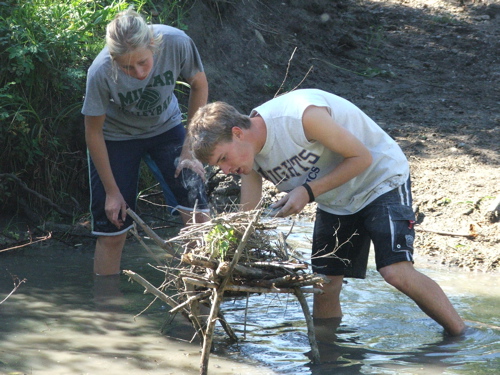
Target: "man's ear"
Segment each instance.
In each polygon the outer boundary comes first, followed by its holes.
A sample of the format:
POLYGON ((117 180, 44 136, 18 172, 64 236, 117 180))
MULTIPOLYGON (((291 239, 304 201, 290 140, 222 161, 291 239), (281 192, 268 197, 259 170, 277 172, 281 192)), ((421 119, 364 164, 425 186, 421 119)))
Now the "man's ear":
POLYGON ((243 133, 242 129, 240 127, 234 126, 233 128, 232 126, 232 131, 233 137, 240 139, 243 133))

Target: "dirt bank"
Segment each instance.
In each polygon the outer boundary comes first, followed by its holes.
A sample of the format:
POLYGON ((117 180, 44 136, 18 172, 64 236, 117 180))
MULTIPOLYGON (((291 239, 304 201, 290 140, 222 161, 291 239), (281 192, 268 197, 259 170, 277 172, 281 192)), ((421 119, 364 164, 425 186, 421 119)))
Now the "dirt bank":
POLYGON ((402 147, 411 163, 415 209, 418 215, 418 254, 427 256, 435 263, 457 266, 470 270, 492 271, 498 268, 500 256, 500 223, 488 213, 488 209, 500 194, 499 152, 500 145, 500 5, 487 1, 474 2, 419 0, 354 1, 350 0, 328 1, 271 0, 267 1, 205 1, 197 0, 190 13, 187 31, 197 44, 203 57, 210 84, 210 100, 225 100, 247 114, 253 106, 272 98, 276 93, 299 88, 314 87, 330 91, 351 100, 379 123, 402 147))
MULTIPOLYGON (((300 87, 314 87, 333 92, 352 101, 379 123, 400 144, 410 160, 413 182, 414 204, 418 216, 417 235, 417 252, 435 264, 455 266, 468 270, 487 271, 498 270, 500 262, 500 219, 488 210, 500 196, 500 5, 489 0, 470 2, 459 0, 307 0, 230 1, 222 0, 195 0, 185 22, 188 34, 194 39, 202 55, 210 85, 210 100, 225 100, 247 114, 255 106, 281 93, 300 87)), ((0 249, 44 237, 33 238, 28 224, 13 225, 10 217, 1 222, 7 236, 0 236, 0 249), (24 233, 15 233, 17 225, 24 233)), ((239 192, 234 182, 215 177, 209 185, 217 204, 233 203, 239 192)), ((91 241, 86 228, 67 229, 60 225, 53 228, 45 225, 44 236, 50 231, 69 233, 79 241, 91 241)))

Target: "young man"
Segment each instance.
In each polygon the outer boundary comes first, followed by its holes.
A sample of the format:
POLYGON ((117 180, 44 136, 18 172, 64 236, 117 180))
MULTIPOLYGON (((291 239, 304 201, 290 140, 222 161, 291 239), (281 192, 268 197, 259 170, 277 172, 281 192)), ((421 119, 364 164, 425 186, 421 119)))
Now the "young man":
POLYGON ((192 120, 189 131, 194 154, 200 161, 219 166, 225 174, 241 174, 241 203, 244 209, 254 209, 262 197, 262 177, 275 184, 279 190, 289 193, 273 205, 279 208, 278 216, 287 216, 298 213, 309 203, 315 200, 318 204, 313 239, 312 259, 313 271, 327 275, 331 281, 323 286, 324 294, 314 296, 314 319, 340 318, 342 314, 339 297, 344 277, 365 278, 370 242, 374 244, 377 269, 386 281, 411 298, 427 314, 442 326, 451 335, 459 335, 465 330, 465 325, 438 284, 413 268, 414 213, 412 209, 408 161, 399 146, 371 119, 352 103, 333 94, 314 89, 305 89, 291 92, 271 100, 252 110, 250 116, 242 115, 223 101, 209 104, 199 109, 192 120), (334 249, 336 257, 328 256, 334 249))

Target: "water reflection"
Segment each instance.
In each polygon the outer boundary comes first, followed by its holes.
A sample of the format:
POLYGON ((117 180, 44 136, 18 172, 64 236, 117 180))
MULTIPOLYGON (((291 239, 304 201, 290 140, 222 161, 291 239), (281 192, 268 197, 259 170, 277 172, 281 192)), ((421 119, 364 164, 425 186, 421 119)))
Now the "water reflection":
MULTIPOLYGON (((420 311, 412 302, 385 283, 371 264, 367 279, 349 281, 344 287, 342 298, 345 315, 341 322, 327 325, 338 329, 325 330, 320 338, 321 365, 311 365, 308 353, 310 349, 301 308, 293 295, 253 295, 248 301, 247 321, 244 319, 247 302, 245 298, 228 299, 223 305, 224 313, 240 340, 237 344, 226 343, 223 330, 218 328, 214 356, 210 358, 211 374, 309 374, 316 375, 349 374, 493 374, 500 366, 500 292, 497 275, 474 274, 433 269, 419 269, 441 285, 470 327, 463 338, 452 338, 443 334, 442 328, 420 311)), ((163 328, 168 334, 190 340, 193 332, 183 321, 166 319, 168 307, 157 301, 141 316, 135 317, 151 303, 153 297, 144 294, 141 286, 129 283, 124 275, 106 283, 91 276, 93 247, 77 248, 39 246, 16 252, 0 254, 0 300, 13 288, 12 275, 29 279, 6 303, 0 305, 0 373, 67 374, 193 374, 198 373, 199 346, 172 340, 159 332, 163 328)), ((151 260, 140 245, 130 242, 125 249, 123 267, 141 274, 158 286, 163 276, 146 264, 151 260)), ((303 232, 292 234, 293 245, 307 256, 310 228, 304 226, 303 232)), ((307 300, 312 307, 312 296, 307 300)))

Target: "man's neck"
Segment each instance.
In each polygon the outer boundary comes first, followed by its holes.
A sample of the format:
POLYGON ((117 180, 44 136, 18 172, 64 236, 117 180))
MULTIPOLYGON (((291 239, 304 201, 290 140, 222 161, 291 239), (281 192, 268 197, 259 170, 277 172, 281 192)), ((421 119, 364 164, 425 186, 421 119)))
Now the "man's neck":
POLYGON ((250 139, 253 144, 255 148, 256 154, 260 152, 264 146, 266 142, 267 136, 267 127, 263 119, 259 114, 254 117, 250 118, 251 124, 249 131, 250 139))

